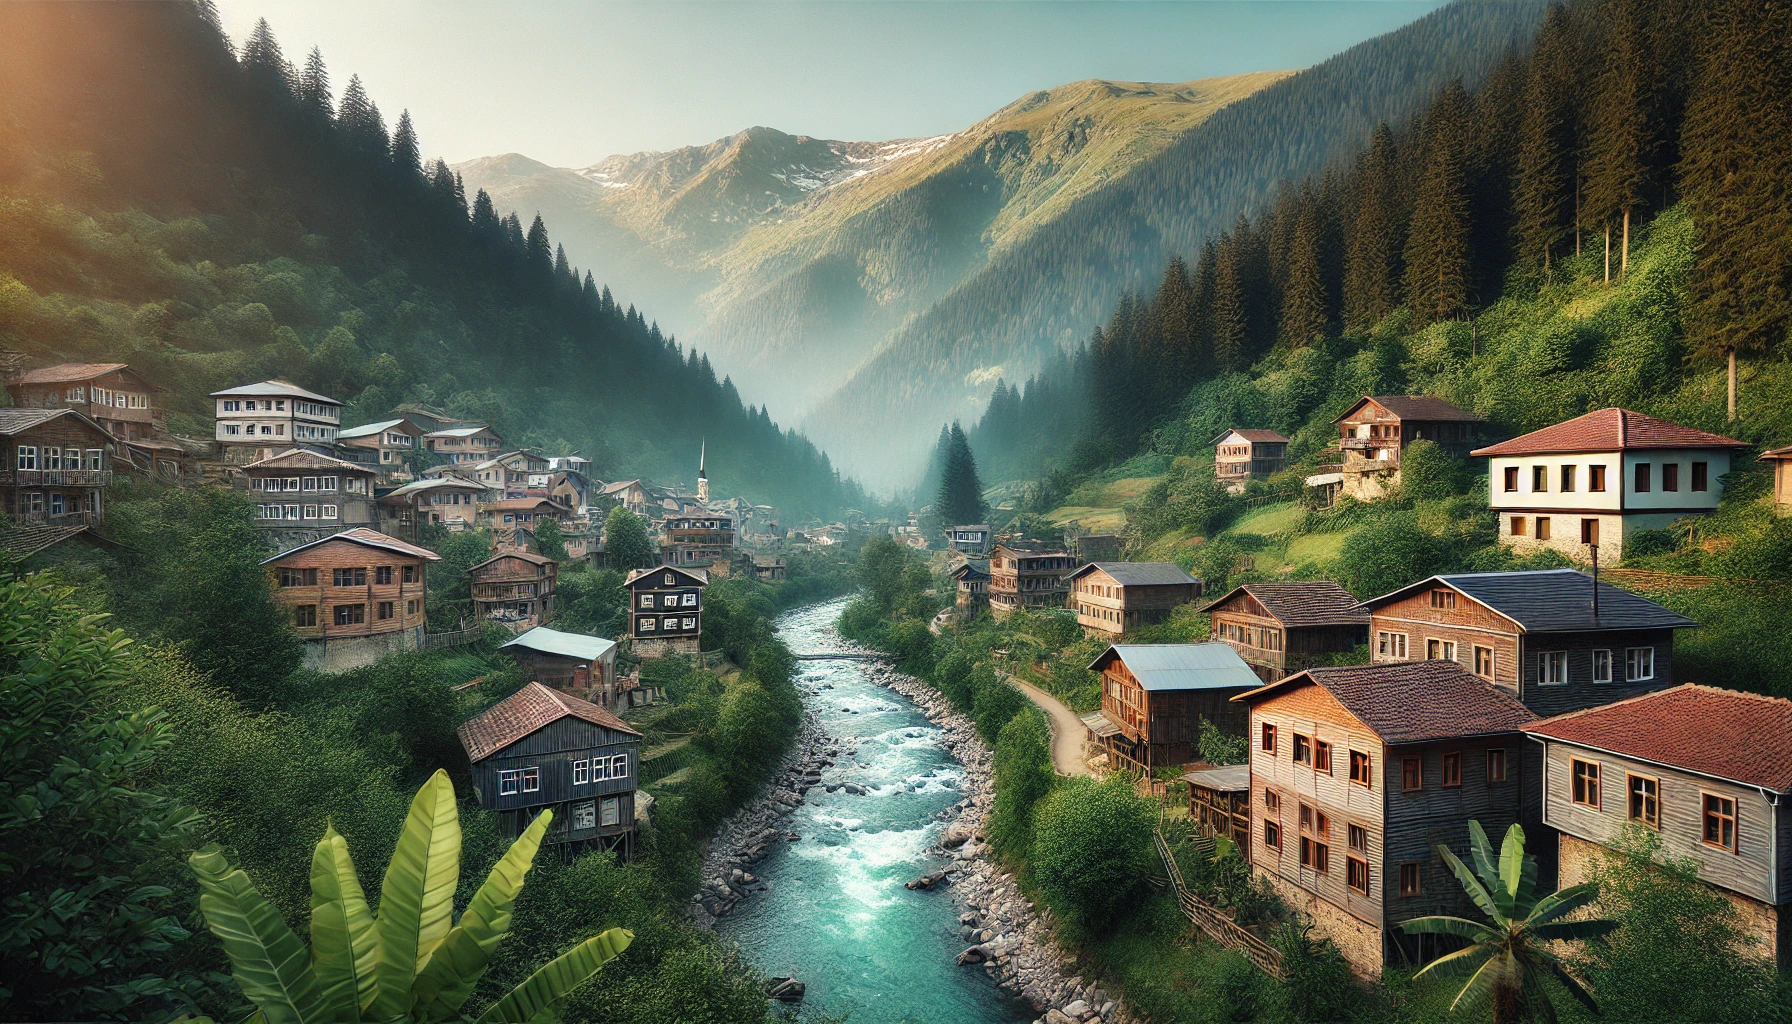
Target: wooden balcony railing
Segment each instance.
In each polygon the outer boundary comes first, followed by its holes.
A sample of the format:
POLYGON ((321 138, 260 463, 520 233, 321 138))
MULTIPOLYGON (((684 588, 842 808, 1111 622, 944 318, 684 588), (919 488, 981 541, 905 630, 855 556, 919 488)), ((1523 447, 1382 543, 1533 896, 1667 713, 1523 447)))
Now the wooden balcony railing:
POLYGON ((66 469, 54 470, 26 470, 3 468, 0 472, 0 483, 18 486, 83 486, 104 487, 111 485, 113 474, 111 470, 66 469))

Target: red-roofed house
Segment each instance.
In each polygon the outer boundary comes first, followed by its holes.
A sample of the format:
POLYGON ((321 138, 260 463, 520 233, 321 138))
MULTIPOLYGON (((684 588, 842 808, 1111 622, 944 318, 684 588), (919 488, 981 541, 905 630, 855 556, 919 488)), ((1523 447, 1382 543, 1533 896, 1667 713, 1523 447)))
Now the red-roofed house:
POLYGON ((163 390, 123 363, 66 363, 22 373, 6 385, 15 408, 73 409, 89 417, 120 441, 153 439, 165 431, 166 413, 156 402, 155 395, 163 390))
POLYGON ((1262 429, 1235 428, 1222 433, 1211 442, 1216 446, 1216 478, 1232 493, 1241 492, 1249 480, 1266 478, 1284 468, 1289 439, 1272 430, 1262 429))
POLYGON ((1416 440, 1430 440, 1460 454, 1471 446, 1482 422, 1479 417, 1442 400, 1426 396, 1375 396, 1362 398, 1334 422, 1338 425, 1343 462, 1340 468, 1342 492, 1364 502, 1380 499, 1400 483, 1400 459, 1406 447, 1416 440))
POLYGON ((1544 823, 1559 832, 1558 872, 1561 886, 1587 880, 1600 854, 1629 825, 1657 832, 1663 856, 1696 863, 1698 877, 1736 905, 1742 927, 1783 970, 1792 965, 1791 917, 1785 904, 1792 901, 1792 716, 1792 701, 1689 683, 1620 702, 1546 719, 1524 727, 1543 747, 1544 823))
POLYGON ((1590 560, 1592 545, 1613 564, 1622 557, 1625 541, 1639 531, 1664 527, 1687 515, 1710 513, 1722 497, 1721 477, 1731 469, 1732 457, 1747 444, 1624 409, 1609 407, 1473 452, 1489 458, 1490 506, 1498 513, 1500 543, 1524 551, 1552 548, 1578 560, 1590 560))

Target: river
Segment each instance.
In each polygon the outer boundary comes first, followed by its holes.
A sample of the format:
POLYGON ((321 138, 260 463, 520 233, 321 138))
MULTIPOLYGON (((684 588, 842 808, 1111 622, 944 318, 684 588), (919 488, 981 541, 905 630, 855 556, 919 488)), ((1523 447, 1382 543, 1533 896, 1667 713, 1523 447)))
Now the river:
MULTIPOLYGON (((946 890, 910 891, 903 884, 943 863, 927 851, 945 825, 933 817, 959 800, 963 768, 938 742, 941 734, 907 698, 872 683, 859 662, 800 661, 798 684, 824 731, 857 756, 841 756, 785 824, 803 837, 796 843, 781 843, 752 870, 773 888, 742 903, 717 925, 720 935, 738 944, 749 961, 766 974, 794 976, 807 984, 807 1004, 835 1015, 849 1014, 853 1024, 1019 1024, 1037 1016, 996 987, 982 970, 959 967, 958 909, 946 890), (826 788, 834 784, 863 787, 865 796, 826 788)), ((778 619, 779 635, 798 653, 841 650, 842 641, 831 627, 846 603, 843 599, 795 610, 778 619)))

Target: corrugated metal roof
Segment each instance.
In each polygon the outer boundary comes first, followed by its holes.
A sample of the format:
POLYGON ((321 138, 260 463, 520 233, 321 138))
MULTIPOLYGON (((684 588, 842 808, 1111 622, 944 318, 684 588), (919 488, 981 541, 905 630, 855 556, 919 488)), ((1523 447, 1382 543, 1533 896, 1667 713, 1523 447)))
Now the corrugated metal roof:
POLYGON ((1068 578, 1074 580, 1097 570, 1104 572, 1122 586, 1187 585, 1198 581, 1174 563, 1164 562, 1091 562, 1071 573, 1068 578))
POLYGON ((1079 716, 1087 728, 1099 738, 1103 738, 1120 733, 1120 728, 1100 711, 1096 711, 1079 716))
POLYGON ((270 470, 283 469, 326 469, 374 475, 374 471, 365 466, 300 448, 293 448, 245 465, 244 469, 270 470))
POLYGON ((639 737, 640 733, 605 708, 547 687, 537 682, 530 682, 519 691, 459 727, 458 734, 470 761, 476 763, 564 717, 571 716, 612 730, 639 737))
POLYGON ((1240 764, 1207 769, 1187 773, 1180 777, 1193 785, 1220 792, 1240 792, 1249 791, 1251 784, 1250 765, 1240 764))
POLYGON ((337 439, 351 439, 376 434, 403 423, 405 419, 399 418, 361 425, 355 427, 338 429, 337 439))
POLYGON ((226 389, 211 393, 210 397, 232 397, 236 396, 255 397, 295 397, 306 398, 332 405, 342 405, 338 400, 309 391, 287 381, 276 379, 226 389))
POLYGON ((1193 644, 1116 644, 1109 647, 1089 665, 1090 670, 1097 671, 1112 657, 1118 657, 1146 691, 1225 689, 1250 689, 1261 685, 1261 680, 1230 645, 1219 641, 1193 644))
POLYGON ((597 661, 617 646, 614 641, 590 635, 563 632, 543 626, 537 626, 503 644, 500 648, 521 647, 555 655, 590 661, 597 661))
POLYGON ((445 436, 458 437, 468 437, 490 428, 484 425, 473 425, 469 426, 457 427, 440 429, 429 433, 425 437, 441 437, 445 436))
POLYGON ((1595 619, 1592 608, 1593 580, 1588 574, 1570 568, 1453 574, 1432 577, 1363 603, 1370 610, 1441 582, 1517 623, 1526 632, 1585 632, 1611 630, 1696 627, 1699 623, 1653 601, 1603 582, 1599 583, 1599 615, 1595 619))

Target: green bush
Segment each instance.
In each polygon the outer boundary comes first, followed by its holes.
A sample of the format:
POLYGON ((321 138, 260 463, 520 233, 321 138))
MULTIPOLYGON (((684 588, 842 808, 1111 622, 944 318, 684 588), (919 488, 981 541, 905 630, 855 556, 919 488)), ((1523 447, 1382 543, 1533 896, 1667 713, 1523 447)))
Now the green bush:
POLYGON ((1400 455, 1401 495, 1413 500, 1437 500, 1464 493, 1468 486, 1469 468, 1467 464, 1431 439, 1419 439, 1410 443, 1400 455))
POLYGON ((962 651, 953 650, 937 663, 931 677, 932 684, 956 707, 967 708, 971 705, 971 681, 972 667, 970 661, 962 651))
POLYGON ((1067 780, 1044 799, 1037 811, 1031 863, 1035 878, 1047 899, 1060 912, 1073 916, 1082 926, 1097 934, 1110 930, 1134 902, 1140 886, 1155 869, 1152 837, 1157 815, 1152 804, 1136 795, 1126 777, 1117 775, 1099 783, 1084 779, 1067 780))
POLYGON ((997 741, 1002 729, 1029 704, 1026 698, 1013 686, 1001 679, 980 687, 973 697, 972 715, 978 732, 985 742, 993 746, 997 741))
POLYGON ((1024 856, 1031 847, 1035 807, 1050 791, 1056 779, 1050 749, 1050 734, 1042 713, 1036 710, 1025 710, 1012 718, 1000 731, 994 748, 994 778, 995 802, 990 816, 988 830, 990 840, 997 850, 1009 856, 1024 856))
POLYGON ((1445 567, 1445 553, 1439 539, 1419 526, 1417 513, 1405 511, 1390 514, 1349 535, 1344 543, 1339 560, 1344 583, 1357 597, 1366 598, 1386 593, 1440 571, 1445 567))

